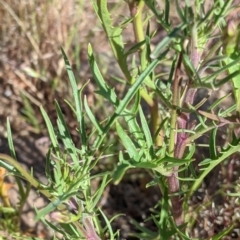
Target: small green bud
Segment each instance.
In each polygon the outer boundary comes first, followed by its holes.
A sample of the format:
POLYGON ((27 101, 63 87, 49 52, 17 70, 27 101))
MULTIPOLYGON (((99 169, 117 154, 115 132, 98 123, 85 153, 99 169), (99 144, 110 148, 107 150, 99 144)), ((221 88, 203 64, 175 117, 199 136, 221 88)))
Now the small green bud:
POLYGON ((228 20, 227 25, 224 32, 223 37, 223 41, 224 53, 228 56, 230 57, 235 51, 237 47, 238 31, 238 27, 236 21, 232 20, 228 20))
POLYGON ((227 35, 230 37, 235 37, 237 34, 237 25, 235 21, 233 20, 228 20, 227 27, 227 35))

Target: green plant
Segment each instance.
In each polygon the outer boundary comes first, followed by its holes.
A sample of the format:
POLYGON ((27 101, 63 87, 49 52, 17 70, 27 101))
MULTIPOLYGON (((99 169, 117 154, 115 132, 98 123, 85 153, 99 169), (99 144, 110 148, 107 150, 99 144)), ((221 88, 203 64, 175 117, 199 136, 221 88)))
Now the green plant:
MULTIPOLYGON (((103 123, 98 121, 89 106, 83 91, 87 83, 79 90, 71 67, 63 48, 62 53, 72 88, 74 104, 67 102, 74 113, 78 124, 77 132, 81 141, 80 147, 74 144, 60 106, 56 100, 55 104, 57 115, 57 129, 54 128, 45 110, 40 108, 47 127, 52 144, 46 159, 46 174, 48 181, 47 186, 39 182, 18 163, 11 157, 1 154, 2 165, 25 179, 50 200, 49 205, 37 213, 37 217, 58 232, 62 233, 66 239, 104 239, 107 233, 109 239, 119 238, 119 233, 112 230, 111 223, 97 205, 106 187, 111 180, 117 185, 131 168, 139 168, 147 170, 152 175, 152 181, 147 186, 158 185, 163 197, 158 201, 161 208, 155 215, 150 216, 159 231, 153 232, 133 220, 140 233, 132 234, 141 239, 191 239, 191 229, 194 219, 190 219, 188 212, 188 202, 210 172, 239 150, 240 138, 236 127, 239 123, 239 87, 237 79, 239 72, 239 51, 236 40, 239 35, 233 35, 234 41, 224 38, 222 31, 226 30, 228 37, 232 37, 230 22, 228 25, 224 18, 237 6, 231 6, 232 1, 215 1, 211 8, 206 10, 202 1, 195 1, 195 10, 186 0, 184 8, 176 1, 176 10, 181 21, 178 25, 172 22, 170 18, 171 1, 166 0, 164 9, 157 5, 157 1, 127 0, 131 16, 115 26, 110 15, 106 0, 92 1, 93 7, 101 23, 110 45, 114 56, 123 74, 122 81, 126 90, 121 100, 114 89, 110 87, 103 77, 96 61, 90 43, 88 49, 88 57, 93 76, 98 89, 97 94, 110 103, 114 109, 103 123), (115 129, 124 150, 119 151, 119 159, 116 167, 112 172, 91 173, 101 157, 109 146, 105 146, 105 140, 111 129, 115 129), (197 91, 201 89, 216 90, 230 81, 233 85, 235 103, 225 111, 214 112, 229 95, 219 98, 204 110, 198 110, 208 99, 202 96, 196 105, 197 91), (209 155, 194 167, 195 154, 198 150, 196 140, 206 134, 209 134, 209 155), (151 50, 151 42, 157 31, 151 31, 150 26, 151 19, 156 19, 167 35, 156 45, 154 51, 151 50), (125 27, 132 23, 136 44, 130 49, 125 49, 123 31, 125 27), (224 126, 231 126, 228 141, 218 150, 216 141, 218 129, 224 126), (91 180, 102 177, 101 184, 96 192, 91 192, 91 180), (168 74, 158 74, 158 66, 168 66, 168 74), (91 121, 91 134, 86 134, 86 117, 91 121), (60 225, 55 225, 44 218, 47 213, 60 225), (217 38, 219 44, 206 51, 212 43, 212 38, 217 38), (144 109, 140 103, 142 98, 150 109, 144 109), (99 215, 104 217, 106 228, 100 221, 99 215), (192 121, 189 115, 194 115, 198 120, 192 121), (227 71, 228 75, 222 77, 220 74, 227 71), (64 144, 64 149, 60 149, 60 141, 64 144), (217 30, 221 36, 216 35, 217 30), (50 170, 53 169, 53 177, 50 170)), ((220 239, 232 229, 232 224, 211 238, 220 239)))

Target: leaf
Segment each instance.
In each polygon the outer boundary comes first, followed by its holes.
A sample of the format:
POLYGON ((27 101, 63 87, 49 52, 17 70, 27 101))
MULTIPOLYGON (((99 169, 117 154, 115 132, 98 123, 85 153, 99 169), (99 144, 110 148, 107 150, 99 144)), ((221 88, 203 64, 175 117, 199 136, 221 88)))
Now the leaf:
POLYGON ((7 134, 8 144, 10 151, 10 155, 11 153, 12 158, 17 159, 16 156, 16 155, 13 142, 12 134, 10 124, 9 118, 7 118, 7 134))
POLYGON ((137 163, 133 162, 131 163, 133 167, 134 166, 138 168, 150 169, 154 169, 158 167, 157 165, 151 162, 135 162, 137 163))
POLYGON ((144 41, 138 42, 131 47, 125 54, 126 57, 130 55, 131 54, 135 53, 135 52, 139 51, 140 48, 146 44, 146 40, 142 40, 144 41))
MULTIPOLYGON (((240 57, 237 58, 233 60, 228 63, 226 63, 226 65, 221 67, 221 68, 215 71, 213 71, 215 72, 211 74, 206 77, 203 77, 202 79, 202 83, 208 82, 215 78, 216 77, 221 73, 227 70, 231 67, 238 63, 239 63, 240 59, 240 57)), ((237 73, 239 70, 238 68, 237 73)))
POLYGON ((215 108, 216 107, 223 101, 228 97, 231 96, 232 93, 230 92, 231 93, 227 94, 224 96, 216 100, 213 104, 208 107, 208 109, 209 111, 215 108))
POLYGON ((227 158, 236 152, 240 151, 239 150, 239 140, 236 141, 238 142, 234 144, 236 145, 230 145, 226 150, 222 152, 220 156, 218 156, 217 160, 210 159, 206 159, 198 165, 202 165, 209 164, 201 173, 199 177, 198 177, 190 188, 188 193, 187 195, 187 199, 192 196, 192 195, 197 189, 201 184, 203 180, 216 166, 222 162, 227 158))
MULTIPOLYGON (((119 162, 114 172, 113 173, 113 179, 114 185, 120 184, 119 183, 122 179, 125 173, 128 169, 133 168, 133 166, 125 160, 124 162, 119 162)), ((123 158, 122 153, 121 151, 119 154, 119 158, 123 158)))
POLYGON ((92 199, 91 207, 87 210, 90 212, 94 211, 96 206, 98 203, 100 199, 103 195, 103 193, 106 188, 106 187, 111 180, 110 178, 107 182, 108 174, 107 174, 105 175, 104 176, 100 186, 96 191, 93 196, 92 199))
POLYGON ((61 139, 63 142, 66 149, 70 155, 72 160, 73 160, 75 168, 77 166, 79 166, 79 162, 78 155, 76 151, 76 148, 73 142, 67 126, 65 121, 60 107, 57 102, 58 101, 55 101, 55 105, 57 113, 58 118, 57 121, 58 128, 60 133, 61 139))
POLYGON ((79 193, 77 192, 67 192, 61 195, 56 199, 52 201, 45 207, 41 210, 42 211, 37 212, 37 216, 36 216, 35 220, 39 220, 40 219, 49 213, 55 210, 56 209, 68 199, 73 196, 77 195, 79 193))
POLYGON ((224 118, 220 116, 219 115, 221 114, 216 115, 212 113, 210 113, 200 110, 198 110, 199 113, 204 116, 214 121, 220 122, 220 124, 226 124, 235 123, 239 123, 238 116, 233 116, 224 118))
POLYGON ((129 82, 131 80, 131 76, 128 67, 125 54, 124 53, 124 47, 122 37, 122 28, 118 26, 119 27, 114 27, 109 13, 107 7, 107 0, 97 0, 96 3, 92 0, 92 4, 94 5, 94 9, 96 13, 101 21, 103 27, 108 38, 108 40, 110 44, 115 57, 117 60, 122 71, 126 77, 129 82))
POLYGON ((207 158, 205 159, 198 164, 200 166, 202 166, 210 163, 212 160, 211 158, 207 158))
POLYGON ((86 147, 86 139, 87 139, 86 135, 84 119, 82 104, 79 94, 78 86, 77 86, 74 74, 73 73, 71 66, 67 57, 62 47, 61 50, 64 60, 67 71, 72 89, 73 93, 74 100, 76 109, 76 115, 79 126, 79 129, 82 142, 82 148, 85 149, 86 147))
POLYGON ((139 239, 158 239, 158 233, 154 232, 143 226, 139 223, 133 219, 131 219, 131 223, 141 232, 139 233, 132 233, 131 236, 134 236, 138 238, 139 239))
POLYGON ((100 135, 103 134, 103 129, 99 123, 97 121, 94 115, 90 109, 87 102, 86 95, 84 98, 84 104, 86 112, 88 115, 88 116, 92 123, 95 127, 100 135))
POLYGON ((227 236, 230 232, 232 229, 233 231, 234 225, 235 224, 232 224, 225 229, 211 238, 211 240, 216 240, 223 239, 223 237, 227 236))
POLYGON ((179 1, 177 0, 175 1, 176 7, 176 9, 179 17, 181 18, 182 22, 187 22, 187 18, 186 20, 185 14, 183 8, 179 5, 179 1))
POLYGON ((210 157, 212 159, 217 159, 217 155, 216 142, 217 128, 214 128, 210 133, 210 141, 209 145, 210 157))
POLYGON ((136 94, 135 100, 131 109, 129 110, 125 110, 124 114, 124 118, 128 126, 130 132, 139 145, 138 147, 143 146, 145 143, 144 136, 140 127, 136 119, 136 114, 139 108, 141 99, 139 91, 136 94))
POLYGON ((171 157, 167 155, 165 155, 165 157, 161 159, 156 161, 157 164, 168 163, 172 163, 181 164, 188 163, 194 160, 190 159, 182 159, 171 157))
POLYGON ((115 93, 113 89, 110 89, 110 88, 106 83, 103 78, 96 62, 93 54, 91 45, 89 43, 88 48, 88 57, 92 73, 93 73, 94 79, 96 82, 99 88, 100 89, 96 92, 112 103, 115 107, 118 106, 119 102, 115 93))
POLYGON ((130 138, 125 132, 121 126, 117 121, 116 124, 116 128, 119 138, 120 136, 121 141, 130 157, 131 158, 135 159, 138 158, 138 152, 134 144, 130 138))
POLYGON ((52 175, 51 170, 52 172, 51 166, 52 168, 51 159, 52 149, 50 148, 47 153, 46 157, 46 161, 45 170, 46 176, 50 185, 54 182, 54 178, 53 180, 52 175))
POLYGON ((177 37, 177 33, 181 31, 186 28, 187 25, 183 23, 178 26, 179 27, 174 28, 172 32, 167 36, 157 45, 155 49, 151 55, 151 58, 154 59, 158 57, 163 51, 165 47, 166 47, 177 37))
POLYGON ((135 95, 136 93, 139 89, 141 85, 149 74, 150 74, 157 65, 162 58, 166 55, 168 51, 164 51, 157 59, 154 59, 148 67, 143 71, 139 77, 130 88, 124 98, 120 103, 117 109, 116 110, 116 114, 121 114, 135 95))
POLYGON ((170 25, 166 22, 165 21, 164 13, 160 13, 157 11, 158 7, 156 6, 156 2, 154 1, 145 1, 145 3, 148 7, 153 12, 157 19, 165 30, 168 32, 170 31, 170 25))
POLYGON ((55 133, 51 122, 46 112, 43 108, 42 105, 40 108, 41 112, 46 124, 48 131, 51 142, 52 145, 58 157, 60 157, 59 149, 57 148, 59 148, 59 144, 57 140, 56 134, 55 133))
POLYGON ((116 239, 113 232, 111 224, 111 221, 108 220, 108 218, 100 208, 99 209, 99 210, 101 214, 102 215, 105 222, 106 222, 106 226, 108 230, 107 232, 109 233, 109 239, 116 239))
POLYGON ((196 78, 197 79, 200 84, 201 82, 201 80, 198 73, 193 65, 192 61, 190 59, 187 54, 183 54, 183 61, 185 68, 186 72, 191 79, 194 78, 196 78))
POLYGON ((98 137, 95 141, 92 147, 98 149, 105 135, 109 130, 115 122, 118 117, 125 113, 126 113, 126 108, 132 99, 137 93, 138 92, 141 85, 149 74, 150 74, 157 65, 162 58, 166 55, 168 51, 166 51, 160 55, 157 59, 153 60, 151 64, 144 70, 136 81, 135 81, 126 94, 123 100, 121 101, 120 102, 115 112, 110 118, 103 130, 104 131, 104 135, 98 137))
POLYGON ((139 111, 141 123, 145 137, 149 151, 152 148, 153 144, 151 133, 147 122, 141 107, 140 105, 139 110, 139 111))

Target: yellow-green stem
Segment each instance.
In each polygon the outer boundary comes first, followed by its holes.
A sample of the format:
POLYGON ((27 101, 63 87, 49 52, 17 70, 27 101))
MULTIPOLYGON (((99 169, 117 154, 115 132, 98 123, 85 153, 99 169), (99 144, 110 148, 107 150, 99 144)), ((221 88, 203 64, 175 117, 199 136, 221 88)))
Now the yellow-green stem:
POLYGON ((175 137, 176 133, 177 113, 177 108, 179 105, 180 97, 179 93, 180 87, 180 67, 182 59, 182 55, 179 56, 179 57, 177 66, 175 72, 175 76, 173 82, 173 89, 172 104, 171 119, 170 126, 171 130, 170 131, 169 150, 169 155, 174 158, 175 137))
MULTIPOLYGON (((162 119, 161 118, 159 114, 158 108, 158 104, 157 97, 154 97, 154 104, 151 108, 151 127, 152 135, 154 136, 157 131, 162 119)), ((161 129, 157 137, 156 135, 155 141, 155 145, 158 146, 162 146, 164 133, 161 129)))

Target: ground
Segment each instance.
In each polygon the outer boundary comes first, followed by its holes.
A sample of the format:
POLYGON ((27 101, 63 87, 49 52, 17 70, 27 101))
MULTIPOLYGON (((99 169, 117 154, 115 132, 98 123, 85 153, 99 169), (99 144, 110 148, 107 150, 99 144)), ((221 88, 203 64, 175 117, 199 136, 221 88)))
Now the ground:
MULTIPOLYGON (((13 1, 9 0, 4 2, 0 0, 1 23, 0 34, 0 153, 9 153, 6 130, 6 119, 9 118, 13 134, 13 140, 18 161, 28 169, 33 168, 35 177, 46 182, 44 175, 45 171, 45 158, 49 145, 49 138, 39 108, 41 104, 49 114, 51 119, 55 121, 56 115, 54 107, 54 98, 60 103, 67 118, 73 136, 77 143, 77 135, 75 131, 76 123, 64 99, 70 99, 70 89, 64 64, 60 52, 60 45, 64 48, 71 62, 78 81, 79 87, 90 79, 85 91, 90 106, 96 107, 100 120, 103 106, 98 106, 98 102, 94 94, 95 88, 89 68, 87 57, 87 46, 89 42, 93 45, 94 52, 102 70, 105 75, 120 75, 120 71, 113 59, 105 37, 95 16, 89 4, 84 1, 80 1, 80 6, 73 1, 52 1, 48 4, 41 1, 34 1, 30 3, 23 1, 18 5, 13 1)), ((226 239, 240 239, 240 210, 238 198, 227 197, 226 191, 236 191, 233 187, 239 179, 240 163, 239 153, 230 158, 209 175, 202 186, 189 203, 189 216, 196 218, 193 229, 192 235, 198 239, 207 239, 234 222, 235 226, 226 239), (198 205, 198 212, 195 210, 198 205)), ((132 218, 142 223, 150 213, 154 211, 152 208, 162 196, 157 188, 144 188, 151 179, 147 173, 130 171, 119 185, 110 184, 104 193, 99 205, 109 217, 122 213, 126 214, 117 218, 113 224, 115 230, 120 229, 122 238, 137 239, 127 235, 135 229, 130 219, 132 218)), ((34 206, 40 208, 46 204, 47 200, 32 190, 24 207, 21 223, 21 230, 27 234, 31 232, 36 236, 50 239, 51 233, 40 223, 34 221, 34 206)), ((9 192, 9 198, 12 206, 16 205, 18 193, 16 185, 9 192)), ((205 150, 196 154, 196 158, 199 162, 202 156, 208 154, 205 150)), ((150 221, 144 224, 151 229, 155 230, 152 222, 150 221)), ((125 40, 131 46, 133 42, 133 35, 125 40)), ((133 31, 129 26, 126 30, 126 36, 133 31)), ((118 89, 109 76, 108 82, 118 89)), ((129 11, 125 6, 117 11, 129 11)), ((219 134, 219 142, 223 141, 223 135, 219 134)), ((111 7, 120 7, 114 5, 116 1, 112 1, 111 7)), ((7 181, 13 182, 13 177, 8 177, 7 181)), ((161 37, 161 28, 158 36, 161 37)), ((11 239, 9 235, 7 239, 11 239)))

